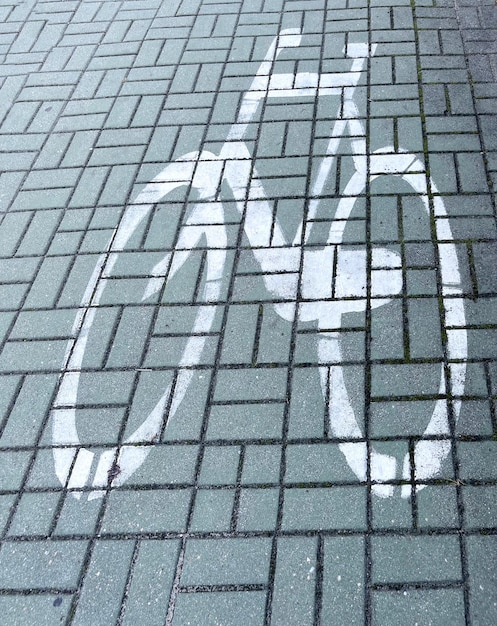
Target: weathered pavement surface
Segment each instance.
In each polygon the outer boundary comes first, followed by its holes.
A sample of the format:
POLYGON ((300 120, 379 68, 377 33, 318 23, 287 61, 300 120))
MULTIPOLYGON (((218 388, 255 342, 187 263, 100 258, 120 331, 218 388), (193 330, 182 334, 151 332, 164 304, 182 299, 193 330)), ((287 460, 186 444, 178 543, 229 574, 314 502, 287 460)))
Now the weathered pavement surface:
POLYGON ((497 8, 491 0, 232 0, 0 1, 0 612, 3 625, 263 624, 497 625, 497 209, 497 8))

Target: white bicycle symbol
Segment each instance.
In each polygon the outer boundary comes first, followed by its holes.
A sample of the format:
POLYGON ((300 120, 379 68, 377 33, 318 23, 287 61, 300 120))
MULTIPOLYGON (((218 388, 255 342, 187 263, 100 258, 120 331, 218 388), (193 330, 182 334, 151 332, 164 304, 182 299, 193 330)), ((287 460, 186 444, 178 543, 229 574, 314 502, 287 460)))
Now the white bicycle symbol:
MULTIPOLYGON (((373 491, 380 497, 392 497, 397 473, 397 458, 369 449, 351 405, 344 377, 339 331, 343 314, 381 306, 402 290, 401 257, 387 248, 373 248, 370 261, 371 282, 367 299, 367 251, 347 250, 343 247, 344 229, 358 196, 364 192, 368 183, 381 176, 397 176, 409 185, 435 220, 438 257, 446 333, 446 365, 442 364, 438 398, 423 437, 416 443, 414 453, 415 479, 418 484, 437 476, 450 449, 450 410, 456 420, 459 415, 466 374, 467 342, 459 266, 445 207, 433 181, 428 178, 423 164, 415 155, 390 146, 366 154, 366 132, 353 97, 367 58, 375 53, 375 45, 349 44, 345 51, 352 62, 350 72, 338 74, 273 74, 273 64, 283 49, 301 45, 300 31, 287 28, 276 36, 248 91, 244 94, 238 117, 218 155, 206 151, 188 153, 165 167, 125 210, 105 252, 99 258, 85 292, 73 326, 73 339, 68 342, 59 388, 52 412, 52 438, 56 477, 78 498, 88 484, 88 499, 100 498, 107 488, 120 486, 143 464, 168 419, 175 414, 184 397, 211 330, 225 272, 227 237, 223 207, 217 196, 222 181, 229 185, 239 212, 244 215, 244 231, 262 272, 266 289, 280 301, 273 306, 283 319, 318 322, 318 359, 323 397, 329 398, 328 415, 331 434, 339 440, 342 453, 358 480, 367 481, 369 471, 373 491), (81 368, 88 340, 103 293, 117 259, 144 218, 169 192, 184 185, 196 190, 200 199, 181 228, 175 247, 153 269, 142 300, 149 298, 175 275, 201 241, 206 242, 206 279, 191 334, 178 364, 176 385, 167 387, 153 409, 134 432, 120 445, 104 451, 95 459, 95 453, 81 445, 76 425, 76 408, 81 368), (263 98, 314 97, 343 94, 342 113, 338 110, 327 147, 312 188, 306 223, 302 221, 293 242, 288 242, 269 204, 261 181, 253 166, 251 153, 242 139, 263 98), (354 171, 341 196, 323 249, 305 247, 324 187, 342 139, 347 133, 352 143, 354 171), (336 266, 333 292, 330 280, 323 280, 323 269, 336 266), (120 471, 114 476, 112 468, 118 466, 120 471)), ((411 481, 411 461, 407 453, 401 471, 402 481, 411 481)), ((410 497, 411 484, 402 485, 401 497, 410 497)))

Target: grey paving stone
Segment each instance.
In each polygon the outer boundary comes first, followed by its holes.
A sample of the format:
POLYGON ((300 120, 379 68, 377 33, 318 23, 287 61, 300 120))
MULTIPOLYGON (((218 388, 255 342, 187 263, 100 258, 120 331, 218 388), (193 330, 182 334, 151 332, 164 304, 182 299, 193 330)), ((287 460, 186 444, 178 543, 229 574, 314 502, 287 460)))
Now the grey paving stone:
POLYGON ((461 479, 493 480, 495 473, 495 469, 487 463, 495 452, 497 442, 493 441, 476 441, 474 442, 462 442, 458 443, 460 466, 460 475, 461 479))
POLYGON ((76 187, 70 201, 70 206, 75 208, 78 207, 88 207, 96 204, 103 185, 108 175, 109 168, 105 167, 94 167, 87 168, 83 171, 76 187))
POLYGON ((111 492, 105 514, 102 523, 102 533, 127 533, 134 534, 160 532, 180 532, 185 530, 188 509, 191 493, 189 489, 172 490, 128 491, 111 492))
MULTIPOLYGON (((427 387, 428 381, 431 380, 433 386, 434 374, 437 369, 433 365, 426 363, 420 363, 418 364, 380 365, 373 366, 372 371, 372 393, 373 397, 399 397, 410 396, 413 400, 419 398, 424 395, 430 394, 429 387, 427 387)), ((431 393, 437 393, 438 383, 438 376, 435 376, 436 386, 431 393)))
POLYGON ((221 405, 214 405, 210 411, 207 432, 207 438, 212 440, 221 439, 231 440, 236 439, 254 439, 263 440, 277 438, 281 436, 283 421, 284 408, 282 403, 272 403, 267 405, 255 403, 242 403, 244 404, 221 405))
POLYGON ((266 582, 269 568, 270 548, 271 544, 267 538, 255 538, 225 539, 190 539, 187 543, 185 554, 185 561, 181 583, 186 586, 193 585, 212 585, 233 584, 237 585, 250 584, 262 584, 266 582))
POLYGON ((375 498, 372 503, 372 521, 374 529, 410 529, 412 526, 412 513, 411 502, 404 499, 394 498, 375 498))
MULTIPOLYGON (((118 311, 114 308, 100 309, 96 314, 91 333, 89 333, 86 352, 82 364, 82 368, 98 368, 103 367, 112 336, 113 329, 115 328, 118 311)), ((88 379, 83 378, 80 394, 92 395, 91 386, 97 381, 90 376, 88 379), (84 391, 86 386, 86 392, 84 391)), ((97 385, 110 390, 112 383, 107 387, 103 378, 97 385)))
POLYGON ((230 530, 233 506, 235 493, 234 490, 219 489, 199 490, 195 500, 195 506, 193 515, 190 526, 190 530, 194 532, 226 532, 230 530))
MULTIPOLYGON (((292 392, 290 401, 289 420, 289 436, 298 438, 303 437, 322 437, 324 432, 324 406, 322 409, 322 396, 320 388, 319 372, 317 368, 309 368, 299 368, 294 371, 292 378, 292 392)), ((349 366, 346 370, 354 370, 354 366, 349 366)))
POLYGON ((158 485, 170 485, 193 484, 195 480, 195 473, 199 451, 197 445, 165 445, 153 449, 148 457, 146 465, 136 471, 131 479, 131 484, 136 485, 150 485, 150 476, 153 476, 153 484, 158 485))
POLYGON ((0 165, 3 171, 16 170, 24 169, 25 170, 29 169, 36 155, 33 153, 25 152, 27 153, 18 153, 14 155, 10 154, 2 154, 0 160, 0 165))
POLYGON ((323 592, 322 615, 323 621, 330 621, 334 619, 344 622, 360 622, 363 618, 363 611, 365 584, 364 574, 365 570, 364 565, 364 538, 360 536, 350 537, 329 537, 324 539, 323 578, 323 592))
POLYGON ((19 244, 27 226, 33 214, 28 213, 9 214, 10 213, 5 216, 0 225, 0 241, 6 257, 10 256, 14 254, 19 244))
POLYGON ((218 376, 214 398, 219 401, 224 400, 229 400, 233 401, 242 400, 251 401, 249 400, 281 399, 285 398, 287 373, 285 368, 278 368, 274 369, 266 368, 255 368, 257 369, 233 370, 221 370, 218 376))
POLYGON ((457 432, 463 436, 480 435, 489 437, 493 435, 493 429, 491 417, 491 411, 489 403, 485 401, 473 400, 465 400, 464 407, 461 407, 461 411, 457 427, 457 432))
POLYGON ((485 625, 490 624, 497 614, 497 604, 491 589, 495 586, 496 575, 495 560, 491 557, 495 546, 495 537, 475 536, 473 537, 468 537, 467 543, 469 572, 472 579, 472 584, 470 590, 470 614, 472 619, 485 625))
POLYGON ((318 530, 323 529, 328 530, 332 529, 365 530, 366 524, 365 516, 366 510, 365 502, 366 498, 365 487, 355 487, 316 488, 312 489, 300 488, 285 489, 284 508, 282 526, 283 530, 300 530, 307 529, 318 530))
POLYGON ((31 221, 17 250, 17 255, 41 255, 45 253, 62 216, 62 212, 58 210, 45 210, 36 213, 31 221))
POLYGON ((10 491, 14 491, 20 488, 24 476, 28 467, 30 459, 30 453, 25 451, 3 451, 0 455, 3 461, 0 482, 2 490, 10 491))
POLYGON ((391 582, 404 582, 448 580, 459 581, 462 576, 459 544, 457 538, 453 536, 443 537, 432 536, 414 537, 373 537, 372 543, 373 581, 382 583, 391 582))
POLYGON ((470 528, 474 527, 479 528, 489 528, 493 527, 495 516, 495 486, 465 486, 463 490, 466 526, 470 528))
POLYGON ((418 493, 417 497, 418 521, 420 528, 459 528, 460 522, 456 489, 454 485, 448 485, 430 485, 418 493))
POLYGON ((242 483, 245 484, 277 483, 279 481, 281 457, 281 447, 277 445, 249 445, 246 449, 244 459, 242 478, 242 483))
POLYGON ((54 466, 53 450, 43 449, 36 453, 35 457, 25 484, 27 489, 45 489, 60 490, 61 486, 53 470, 54 466))
POLYGON ((14 311, 19 308, 25 297, 29 285, 23 284, 5 284, 0 286, 0 299, 2 303, 2 310, 12 310, 14 311))
POLYGON ((440 312, 438 308, 438 302, 434 299, 410 299, 408 305, 409 327, 409 351, 411 358, 441 358, 443 350, 440 328, 440 312))
POLYGON ((19 390, 21 379, 17 376, 7 376, 0 379, 1 399, 1 419, 4 420, 11 405, 19 390))
POLYGON ((239 446, 230 446, 216 447, 207 447, 204 452, 201 469, 199 477, 199 484, 204 485, 214 485, 233 484, 235 483, 238 470, 240 450, 239 446))
POLYGON ((232 626, 242 626, 247 623, 262 623, 264 619, 266 598, 266 593, 257 591, 236 591, 228 593, 214 592, 189 594, 185 593, 179 594, 174 620, 180 623, 196 623, 202 621, 213 626, 219 623, 228 624, 232 626))
POLYGON ((290 613, 299 624, 310 624, 314 622, 315 581, 317 565, 317 541, 315 537, 309 538, 293 538, 279 538, 277 545, 277 567, 275 575, 275 581, 274 596, 272 605, 271 622, 277 624, 284 624, 290 613))
POLYGON ((330 483, 353 480, 354 476, 346 465, 341 452, 336 444, 294 444, 288 446, 286 452, 286 463, 285 482, 298 484, 311 483, 330 483))
POLYGON ((123 623, 131 625, 143 619, 150 625, 159 625, 163 623, 165 613, 173 581, 174 572, 179 546, 179 541, 175 540, 166 541, 162 540, 144 540, 139 543, 138 554, 132 571, 130 585, 126 593, 123 623))
POLYGON ((86 576, 85 586, 79 598, 73 620, 74 624, 84 624, 89 622, 97 624, 103 624, 116 620, 120 613, 121 607, 121 599, 123 595, 128 575, 128 570, 133 552, 134 542, 129 540, 118 542, 101 540, 96 542, 86 576), (101 604, 104 597, 105 599, 104 605, 101 604))
POLYGON ((53 340, 49 341, 39 341, 31 343, 28 348, 23 342, 9 342, 4 346, 2 354, 0 358, 0 371, 5 372, 25 371, 23 372, 49 371, 58 370, 62 361, 66 345, 66 341, 53 340))
POLYGON ((42 168, 57 167, 63 158, 66 147, 71 139, 71 135, 67 133, 62 133, 58 134, 54 133, 48 137, 35 162, 32 168, 42 168))
POLYGON ((58 513, 53 536, 65 538, 72 537, 76 535, 94 535, 97 524, 97 519, 100 513, 101 503, 99 500, 87 501, 82 506, 82 501, 73 496, 75 492, 67 492, 63 501, 62 506, 58 513), (81 514, 84 509, 84 515, 81 514))
POLYGON ((0 556, 0 562, 2 566, 2 573, 0 577, 1 588, 22 590, 50 588, 56 590, 74 590, 77 584, 81 561, 86 549, 86 541, 74 541, 70 542, 39 540, 40 541, 7 543, 0 556))
POLYGON ((458 589, 436 590, 413 590, 403 591, 375 592, 373 599, 373 624, 383 624, 387 625, 402 622, 406 624, 430 623, 434 625, 448 623, 462 625, 466 623, 463 593, 458 589))
POLYGON ((17 196, 11 206, 11 210, 16 211, 32 210, 36 209, 38 210, 43 209, 50 210, 65 207, 70 193, 70 189, 63 189, 28 191, 21 191, 17 196))
POLYGON ((6 494, 0 496, 0 532, 4 533, 7 527, 8 522, 11 517, 11 513, 16 501, 17 497, 15 494, 6 494))
POLYGON ((12 311, 13 312, 3 312, 0 316, 0 343, 4 342, 8 333, 9 333, 13 320, 16 314, 12 311))
POLYGON ((79 249, 80 253, 99 253, 103 250, 105 250, 112 234, 112 230, 90 230, 83 235, 79 249))
POLYGON ((14 623, 20 619, 27 624, 56 622, 65 620, 70 610, 70 600, 72 596, 64 594, 38 595, 27 596, 19 595, 3 596, 0 600, 0 606, 5 619, 14 623))
POLYGON ((57 382, 57 376, 49 374, 38 374, 34 373, 24 377, 21 389, 17 392, 16 399, 3 430, 0 440, 3 446, 16 448, 21 440, 25 447, 35 445, 40 433, 40 429, 44 423, 52 400, 55 386, 57 382))
POLYGON ((38 309, 48 307, 54 307, 64 283, 71 261, 71 257, 57 256, 55 257, 49 257, 44 259, 33 283, 30 287, 25 303, 26 307, 38 309))
POLYGON ((400 303, 396 302, 388 306, 388 311, 384 311, 383 315, 378 314, 373 316, 371 322, 371 357, 377 359, 400 359, 404 358, 406 347, 405 342, 404 323, 400 303))
POLYGON ((59 498, 59 494, 55 493, 24 493, 18 504, 11 523, 8 530, 8 536, 14 537, 19 536, 45 536, 49 533, 59 498))
POLYGON ((6 259, 0 260, 0 271, 5 282, 28 282, 33 279, 37 266, 38 259, 34 258, 27 259, 6 259))
POLYGON ((407 401, 386 400, 379 402, 375 402, 371 404, 371 421, 370 426, 372 436, 381 438, 390 436, 397 437, 413 435, 421 436, 425 429, 429 418, 433 412, 434 408, 434 403, 430 400, 414 399, 407 401))
POLYGON ((237 522, 237 529, 242 532, 259 531, 271 531, 275 527, 277 519, 279 499, 279 489, 256 489, 248 488, 241 491, 240 498, 237 522))

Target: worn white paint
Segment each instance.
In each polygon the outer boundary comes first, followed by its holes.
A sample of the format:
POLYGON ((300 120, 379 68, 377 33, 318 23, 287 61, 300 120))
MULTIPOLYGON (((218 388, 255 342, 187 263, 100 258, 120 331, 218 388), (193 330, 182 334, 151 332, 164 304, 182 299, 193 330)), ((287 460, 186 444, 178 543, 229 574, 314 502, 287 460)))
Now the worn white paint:
MULTIPOLYGON (((217 197, 223 180, 230 186, 239 211, 244 215, 244 230, 263 273, 266 289, 281 301, 273 306, 279 315, 289 321, 317 321, 319 332, 317 351, 323 397, 329 397, 328 414, 331 434, 344 442, 339 445, 349 466, 360 481, 373 480, 373 491, 380 497, 393 496, 394 488, 388 481, 411 478, 410 458, 406 456, 400 469, 394 456, 383 454, 368 446, 355 416, 344 379, 340 335, 342 314, 386 305, 402 288, 400 257, 386 248, 344 249, 343 233, 358 196, 364 193, 367 183, 381 176, 398 176, 407 183, 420 198, 427 212, 434 211, 447 335, 448 366, 453 415, 457 418, 464 386, 467 343, 460 276, 456 252, 445 208, 432 180, 427 181, 424 165, 416 156, 390 146, 367 155, 366 134, 353 97, 367 58, 375 52, 365 44, 349 44, 346 52, 351 61, 351 71, 338 74, 272 74, 274 62, 283 48, 300 46, 301 36, 298 30, 284 30, 276 37, 243 99, 238 116, 218 156, 208 151, 190 153, 167 165, 126 210, 105 251, 99 259, 87 287, 73 327, 73 339, 68 343, 59 389, 52 413, 55 470, 60 481, 80 497, 82 488, 91 484, 90 499, 100 497, 108 486, 119 487, 143 464, 155 441, 182 402, 204 348, 206 336, 212 325, 224 275, 227 241, 223 208, 217 197), (190 337, 180 360, 175 385, 167 388, 143 423, 122 445, 105 451, 97 458, 80 444, 76 426, 76 406, 82 362, 95 314, 116 259, 153 206, 178 186, 191 185, 201 199, 180 231, 175 249, 154 266, 143 296, 144 301, 163 289, 163 284, 174 276, 198 244, 207 245, 207 275, 201 299, 207 304, 199 308, 190 337), (306 220, 302 222, 292 243, 287 241, 280 224, 275 220, 258 172, 252 168, 252 156, 242 139, 263 98, 317 97, 330 94, 342 96, 325 154, 312 187, 306 220), (331 224, 326 245, 319 249, 307 246, 322 193, 337 154, 339 143, 346 134, 351 138, 355 171, 344 189, 331 224), (108 472, 117 464, 121 472, 114 476, 108 472), (370 287, 367 280, 367 266, 371 266, 370 287)), ((450 449, 449 439, 420 440, 415 447, 415 479, 420 482, 435 477, 450 449)), ((424 436, 450 436, 448 402, 437 400, 424 436)), ((439 394, 446 393, 446 377, 442 368, 439 394)), ((411 485, 402 487, 402 497, 410 496, 411 485)))

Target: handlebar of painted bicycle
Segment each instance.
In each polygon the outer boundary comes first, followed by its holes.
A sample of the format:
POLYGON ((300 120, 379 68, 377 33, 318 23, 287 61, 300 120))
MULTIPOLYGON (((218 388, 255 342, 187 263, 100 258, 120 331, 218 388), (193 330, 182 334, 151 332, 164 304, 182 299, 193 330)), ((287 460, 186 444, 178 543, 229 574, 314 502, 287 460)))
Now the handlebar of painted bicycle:
MULTIPOLYGON (((334 95, 339 94, 341 89, 349 87, 357 87, 366 58, 375 55, 376 45, 370 46, 365 43, 350 43, 343 49, 347 57, 353 59, 351 71, 340 73, 316 73, 304 72, 281 74, 272 74, 274 63, 283 49, 300 45, 302 37, 298 29, 287 29, 282 31, 273 41, 264 59, 261 63, 249 89, 243 96, 237 121, 237 125, 249 123, 254 116, 260 100, 264 98, 305 97, 314 97, 318 95, 334 95)), ((239 131, 234 133, 239 136, 239 131)))

